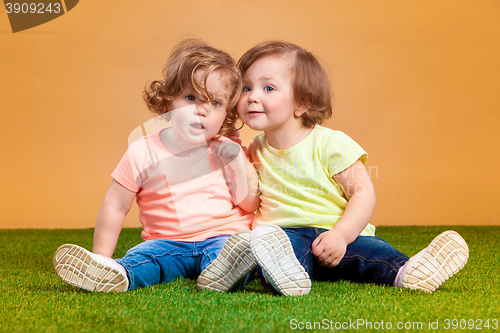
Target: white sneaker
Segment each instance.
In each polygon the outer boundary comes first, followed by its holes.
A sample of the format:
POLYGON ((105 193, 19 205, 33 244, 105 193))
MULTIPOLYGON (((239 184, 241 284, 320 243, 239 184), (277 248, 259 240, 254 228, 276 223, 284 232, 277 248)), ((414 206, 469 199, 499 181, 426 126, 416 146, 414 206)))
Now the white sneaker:
POLYGON ((396 283, 397 286, 410 289, 416 289, 431 293, 437 289, 448 279, 460 271, 465 265, 469 256, 469 249, 464 239, 456 231, 445 231, 434 239, 429 246, 408 260, 404 267, 399 279, 396 283))
POLYGON ((270 224, 263 224, 255 228, 252 232, 250 242, 250 248, 258 265, 262 268, 264 274, 268 281, 277 291, 286 296, 294 296, 305 295, 309 293, 311 288, 311 281, 307 272, 297 259, 294 253, 290 240, 284 231, 278 226, 270 224))
POLYGON ((218 291, 230 291, 235 289, 243 283, 247 276, 256 266, 256 264, 250 250, 250 231, 246 230, 233 234, 226 242, 217 258, 202 271, 197 280, 197 285, 199 289, 206 289, 218 291))
POLYGON ((57 275, 63 282, 90 291, 113 292, 118 292, 127 291, 129 286, 128 278, 125 269, 113 259, 92 253, 79 246, 70 244, 66 244, 59 247, 55 253, 53 260, 53 266, 57 275))

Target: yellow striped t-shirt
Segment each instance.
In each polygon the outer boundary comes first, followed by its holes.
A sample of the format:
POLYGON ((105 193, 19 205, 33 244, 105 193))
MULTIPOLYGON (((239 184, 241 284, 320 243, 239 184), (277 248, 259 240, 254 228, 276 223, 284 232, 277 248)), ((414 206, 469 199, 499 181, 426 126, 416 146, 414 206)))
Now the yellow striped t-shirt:
MULTIPOLYGON (((291 148, 284 150, 278 150, 269 145, 264 133, 257 135, 248 148, 248 154, 259 174, 259 184, 261 192, 261 204, 253 222, 253 228, 260 224, 271 223, 284 227, 309 227, 322 228, 330 230, 341 219, 347 204, 347 200, 342 190, 332 177, 346 169, 359 159, 365 164, 367 160, 367 153, 353 140, 342 132, 316 125, 310 134, 303 140, 291 148)), ((369 224, 360 234, 374 236, 376 227, 369 224)))

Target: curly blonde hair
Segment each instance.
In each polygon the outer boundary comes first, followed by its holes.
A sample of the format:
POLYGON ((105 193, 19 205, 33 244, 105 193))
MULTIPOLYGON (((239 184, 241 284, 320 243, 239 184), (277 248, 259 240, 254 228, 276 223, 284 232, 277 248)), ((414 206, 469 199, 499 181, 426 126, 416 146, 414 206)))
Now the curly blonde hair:
POLYGON ((146 87, 143 93, 143 97, 149 109, 157 115, 161 115, 169 111, 168 109, 172 101, 178 97, 186 88, 191 88, 198 94, 205 97, 204 102, 214 102, 212 95, 206 88, 206 83, 208 76, 212 73, 217 72, 223 75, 228 81, 228 104, 226 110, 227 114, 218 135, 228 135, 234 130, 235 124, 238 118, 235 108, 241 92, 241 75, 234 59, 227 53, 210 46, 200 39, 193 38, 181 41, 172 51, 163 72, 163 79, 154 81, 146 87), (200 84, 195 78, 196 71, 201 69, 205 71, 203 84, 200 84))
POLYGON ((258 44, 244 53, 238 61, 239 67, 243 75, 248 70, 253 63, 262 58, 272 56, 276 57, 281 56, 290 56, 293 61, 292 70, 293 77, 292 84, 294 100, 297 107, 304 107, 308 110, 301 115, 303 126, 308 127, 312 127, 317 124, 321 124, 324 120, 329 119, 332 115, 332 90, 327 73, 313 54, 294 44, 280 41, 269 41, 258 44))

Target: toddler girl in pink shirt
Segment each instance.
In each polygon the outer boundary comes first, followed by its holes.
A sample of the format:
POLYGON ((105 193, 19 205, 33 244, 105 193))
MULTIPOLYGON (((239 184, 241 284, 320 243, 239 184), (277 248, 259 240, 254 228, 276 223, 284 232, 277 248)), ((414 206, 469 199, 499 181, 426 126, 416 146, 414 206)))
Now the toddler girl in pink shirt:
MULTIPOLYGON (((163 73, 165 79, 152 82, 143 94, 149 109, 171 121, 171 126, 146 136, 131 144, 112 175, 113 179, 97 219, 92 253, 77 245, 64 244, 54 254, 53 263, 56 274, 66 283, 90 291, 125 291, 174 280, 179 277, 198 278, 198 286, 202 289, 230 290, 236 287, 256 265, 252 261, 238 260, 236 265, 223 257, 216 259, 228 240, 226 254, 239 245, 248 248, 250 226, 259 203, 258 176, 239 145, 224 137, 233 131, 237 116, 234 109, 241 91, 241 78, 235 62, 229 54, 214 48, 197 39, 182 41, 172 52, 163 73), (124 258, 111 260, 125 218, 135 199, 139 207, 139 217, 143 226, 142 237, 145 241, 129 250, 124 258), (214 261, 213 267, 223 266, 227 270, 234 272, 231 279, 212 281, 210 271, 205 269, 214 261)), ((237 253, 248 258, 250 253, 237 253)))

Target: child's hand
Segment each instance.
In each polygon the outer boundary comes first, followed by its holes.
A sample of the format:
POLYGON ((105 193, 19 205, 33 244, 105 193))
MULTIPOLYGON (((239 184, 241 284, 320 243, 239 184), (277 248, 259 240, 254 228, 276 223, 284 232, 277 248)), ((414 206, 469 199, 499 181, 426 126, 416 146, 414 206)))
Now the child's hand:
POLYGON ((346 252, 347 243, 345 239, 342 234, 338 232, 334 229, 332 229, 321 234, 315 239, 311 246, 312 253, 316 258, 320 265, 323 266, 332 268, 338 265, 344 256, 346 252))
POLYGON ((230 164, 240 153, 241 151, 241 147, 239 144, 232 142, 223 142, 218 145, 216 152, 218 156, 222 158, 226 164, 230 164))
POLYGON ((234 199, 234 203, 247 212, 253 212, 258 209, 260 203, 258 183, 258 176, 254 168, 246 158, 241 146, 231 141, 226 142, 216 143, 212 146, 214 153, 220 158, 214 159, 221 162, 221 169, 224 175, 226 182, 230 187, 232 195, 234 199))

